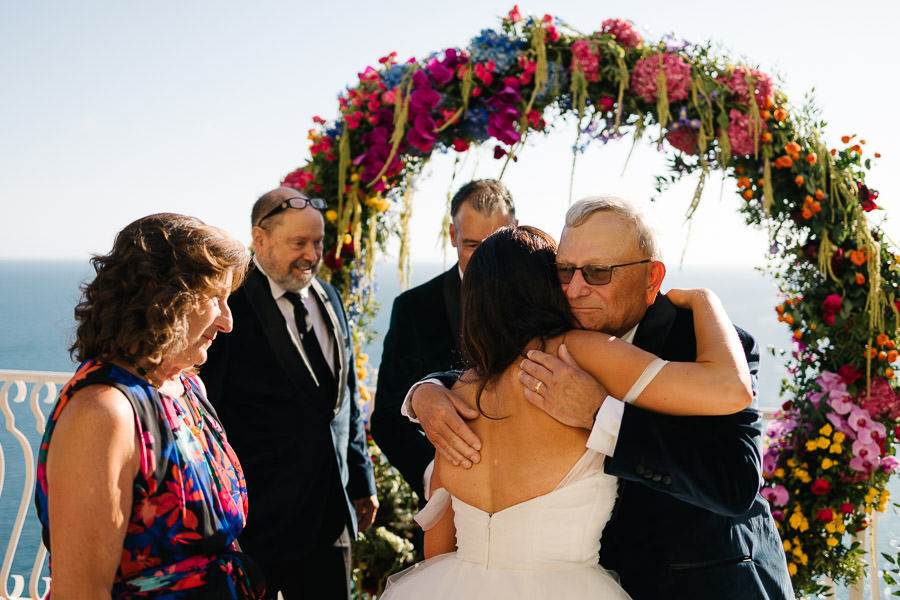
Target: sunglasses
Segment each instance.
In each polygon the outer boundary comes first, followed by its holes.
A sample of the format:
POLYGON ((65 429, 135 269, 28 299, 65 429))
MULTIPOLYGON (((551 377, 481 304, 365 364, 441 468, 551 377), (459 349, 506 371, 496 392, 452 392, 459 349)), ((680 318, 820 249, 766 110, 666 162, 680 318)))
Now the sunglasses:
POLYGON ((284 200, 278 205, 259 219, 256 226, 261 226, 262 222, 266 219, 289 208, 298 209, 303 209, 308 205, 320 211, 327 209, 327 204, 326 200, 319 198, 292 197, 284 200))
POLYGON ((639 261, 614 265, 591 264, 580 267, 576 267, 572 265, 556 264, 556 268, 559 281, 562 284, 569 284, 572 280, 576 271, 581 271, 585 282, 591 285, 607 285, 611 280, 613 270, 617 268, 653 262, 651 258, 639 261))

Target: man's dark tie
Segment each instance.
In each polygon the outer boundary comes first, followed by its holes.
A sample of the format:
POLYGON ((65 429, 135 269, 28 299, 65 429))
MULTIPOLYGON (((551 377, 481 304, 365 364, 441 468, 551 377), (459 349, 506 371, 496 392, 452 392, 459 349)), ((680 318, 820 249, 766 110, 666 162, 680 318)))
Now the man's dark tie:
POLYGON ((335 382, 334 375, 326 360, 312 324, 310 315, 299 293, 295 292, 285 292, 283 296, 293 304, 295 319, 303 348, 309 360, 320 386, 329 389, 333 387, 335 382))

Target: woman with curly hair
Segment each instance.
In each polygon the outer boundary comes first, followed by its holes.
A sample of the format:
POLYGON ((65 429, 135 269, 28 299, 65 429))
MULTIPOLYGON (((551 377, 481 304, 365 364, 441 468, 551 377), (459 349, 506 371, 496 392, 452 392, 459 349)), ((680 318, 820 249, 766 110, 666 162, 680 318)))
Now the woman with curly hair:
POLYGON ((91 258, 97 276, 82 287, 83 298, 74 311, 78 326, 71 354, 82 363, 63 389, 47 424, 38 457, 36 504, 51 562, 53 600, 77 598, 204 598, 251 599, 261 595, 246 557, 236 551, 235 540, 243 528, 248 508, 243 472, 193 367, 205 362, 209 346, 218 334, 230 332, 233 322, 226 298, 242 281, 250 256, 237 240, 193 217, 164 213, 140 218, 118 233, 110 254, 91 258))

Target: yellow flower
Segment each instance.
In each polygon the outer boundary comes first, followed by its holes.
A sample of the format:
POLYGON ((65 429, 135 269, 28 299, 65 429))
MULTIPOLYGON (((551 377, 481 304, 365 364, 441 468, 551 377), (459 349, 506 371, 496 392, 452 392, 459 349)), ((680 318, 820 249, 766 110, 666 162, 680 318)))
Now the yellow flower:
POLYGON ((808 563, 808 555, 804 554, 802 554, 799 558, 799 562, 805 567, 808 563))
POLYGON ((837 522, 836 525, 837 532, 842 534, 846 531, 846 527, 843 522, 837 522))
POLYGON ((803 519, 803 515, 799 512, 795 512, 790 516, 789 521, 791 527, 795 529, 799 529, 802 523, 803 519))
POLYGON ((806 470, 800 469, 796 469, 794 472, 794 476, 798 479, 804 483, 808 483, 812 480, 809 474, 806 470))
POLYGON ((326 211, 325 216, 327 220, 331 223, 335 223, 338 217, 338 215, 336 211, 332 209, 330 209, 326 211))
POLYGON ((829 458, 825 457, 821 462, 821 469, 826 470, 834 466, 835 462, 829 458))
POLYGON ((825 524, 825 530, 829 533, 835 533, 837 529, 837 528, 834 522, 830 522, 825 524))
POLYGON ((826 539, 826 543, 829 547, 833 547, 838 544, 838 540, 835 538, 831 536, 830 536, 826 539))
POLYGON ((816 441, 818 448, 824 449, 828 448, 830 444, 830 440, 825 437, 821 437, 816 441))
POLYGON ((789 540, 783 540, 783 547, 786 552, 791 550, 791 544, 789 540))
POLYGON ((842 452, 842 446, 838 443, 833 443, 829 449, 829 453, 836 454, 841 454, 842 452))
POLYGON ((887 502, 890 497, 890 491, 886 489, 885 489, 883 490, 882 490, 879 497, 879 501, 883 502, 887 502))
POLYGON ((775 477, 780 479, 784 478, 785 474, 784 468, 780 467, 775 470, 774 475, 775 477))
POLYGON ((348 233, 343 236, 343 244, 346 245, 350 245, 353 241, 353 236, 348 233))
POLYGON ((824 436, 830 436, 833 430, 831 425, 830 424, 826 424, 821 428, 819 429, 819 433, 824 436))
POLYGON ((841 432, 836 432, 833 437, 833 440, 837 443, 842 443, 845 439, 845 434, 841 432))
POLYGON ((376 208, 379 212, 385 212, 390 208, 391 204, 386 198, 380 198, 380 199, 376 208))
POLYGON ((805 443, 806 450, 811 452, 816 450, 818 447, 817 441, 815 440, 810 440, 805 443))
POLYGON ((792 457, 788 459, 786 463, 788 467, 792 468, 796 467, 798 464, 797 459, 792 457))
POLYGON ((791 561, 788 565, 789 575, 792 576, 796 575, 798 568, 796 564, 792 562, 791 561))
POLYGON ((352 175, 351 173, 350 180, 351 182, 355 182, 359 181, 360 177, 358 173, 353 173, 352 175))

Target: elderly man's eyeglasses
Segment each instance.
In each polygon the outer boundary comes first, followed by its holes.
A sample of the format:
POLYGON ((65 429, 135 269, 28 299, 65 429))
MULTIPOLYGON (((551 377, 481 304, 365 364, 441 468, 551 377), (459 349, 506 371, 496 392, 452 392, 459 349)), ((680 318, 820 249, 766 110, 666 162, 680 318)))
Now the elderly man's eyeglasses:
POLYGON ((267 213, 257 222, 257 226, 261 226, 262 222, 266 219, 289 208, 298 209, 303 209, 309 205, 320 211, 324 210, 327 206, 327 202, 321 198, 292 197, 284 200, 278 205, 267 213))
POLYGON ((603 285, 608 284, 611 280, 613 270, 617 268, 653 262, 650 258, 639 261, 614 265, 590 264, 579 267, 557 263, 556 268, 559 280, 561 284, 569 284, 572 280, 576 271, 581 271, 584 279, 589 285, 603 285))

